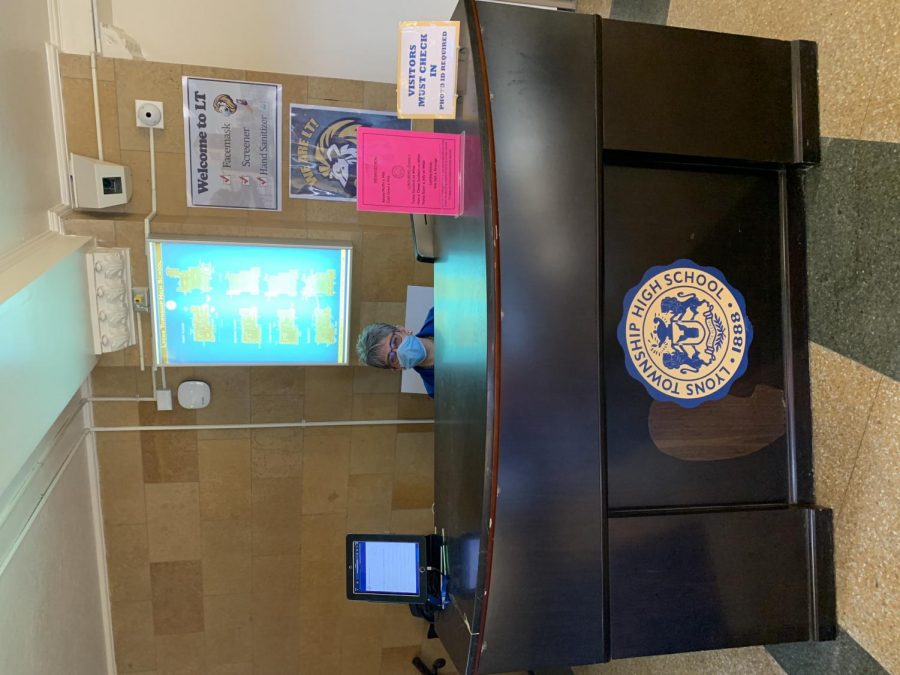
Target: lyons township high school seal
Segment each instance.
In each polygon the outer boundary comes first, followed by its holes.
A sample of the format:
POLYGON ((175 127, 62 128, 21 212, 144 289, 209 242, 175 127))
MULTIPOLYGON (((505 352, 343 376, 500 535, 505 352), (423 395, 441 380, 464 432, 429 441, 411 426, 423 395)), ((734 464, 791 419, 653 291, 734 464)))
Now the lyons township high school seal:
POLYGON ((686 408, 693 408, 707 401, 725 397, 734 381, 744 373, 753 333, 742 294, 728 283, 721 271, 712 267, 702 267, 690 260, 680 259, 667 266, 654 267, 647 271, 640 283, 628 292, 623 302, 623 317, 618 326, 618 339, 625 353, 626 367, 630 375, 643 384, 652 397, 661 401, 672 401, 686 408))

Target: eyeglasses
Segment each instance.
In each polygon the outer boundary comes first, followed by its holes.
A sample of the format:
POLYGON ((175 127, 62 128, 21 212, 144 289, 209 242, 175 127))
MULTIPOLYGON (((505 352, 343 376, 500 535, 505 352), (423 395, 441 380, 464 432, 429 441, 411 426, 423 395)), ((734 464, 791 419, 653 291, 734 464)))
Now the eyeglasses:
POLYGON ((388 365, 393 369, 397 369, 401 367, 397 353, 397 350, 403 341, 404 336, 395 330, 390 338, 389 345, 390 349, 388 353, 387 360, 388 365))

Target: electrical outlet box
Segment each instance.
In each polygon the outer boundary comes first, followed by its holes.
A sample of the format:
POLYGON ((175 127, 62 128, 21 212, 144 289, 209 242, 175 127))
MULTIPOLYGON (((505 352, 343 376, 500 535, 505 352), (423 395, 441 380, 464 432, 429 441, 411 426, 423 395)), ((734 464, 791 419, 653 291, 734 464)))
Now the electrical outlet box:
POLYGON ((132 287, 132 306, 135 311, 145 313, 149 313, 150 309, 149 302, 149 289, 146 287, 132 287))
POLYGON ((130 200, 132 193, 132 180, 130 167, 70 153, 69 164, 71 183, 73 189, 74 205, 75 209, 101 209, 124 205, 130 200))
POLYGON ((156 390, 155 394, 157 409, 159 411, 169 411, 173 410, 173 399, 171 390, 165 389, 167 390, 156 390))

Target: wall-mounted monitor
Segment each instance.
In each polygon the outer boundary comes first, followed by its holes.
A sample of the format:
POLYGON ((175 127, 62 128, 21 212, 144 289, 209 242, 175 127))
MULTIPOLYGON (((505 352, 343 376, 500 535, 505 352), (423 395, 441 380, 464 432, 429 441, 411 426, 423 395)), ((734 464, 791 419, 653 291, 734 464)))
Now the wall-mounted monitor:
POLYGON ((153 316, 155 362, 161 366, 257 365, 340 365, 348 363, 349 317, 352 250, 351 244, 284 240, 226 240, 169 236, 147 240, 153 316))

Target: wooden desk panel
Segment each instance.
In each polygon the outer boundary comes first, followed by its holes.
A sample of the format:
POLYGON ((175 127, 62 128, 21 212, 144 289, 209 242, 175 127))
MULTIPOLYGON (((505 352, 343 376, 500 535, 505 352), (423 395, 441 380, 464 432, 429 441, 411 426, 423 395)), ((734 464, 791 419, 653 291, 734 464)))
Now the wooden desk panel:
POLYGON ((817 619, 834 612, 833 579, 829 578, 831 567, 831 511, 826 509, 789 509, 649 515, 611 518, 609 523, 611 636, 613 659, 646 655, 794 641, 835 639, 835 623, 817 619))
MULTIPOLYGON (((685 258, 719 269, 730 283, 743 294, 754 331, 746 372, 733 384, 727 402, 742 402, 749 406, 742 420, 728 431, 733 434, 752 434, 759 425, 771 426, 767 420, 757 421, 749 404, 754 393, 770 392, 785 404, 785 370, 783 346, 784 316, 782 298, 782 226, 779 175, 773 170, 646 164, 607 164, 604 176, 604 313, 609 489, 609 508, 668 507, 789 502, 788 475, 789 452, 786 420, 782 416, 780 433, 757 445, 756 451, 737 457, 712 453, 689 462, 664 452, 655 443, 649 428, 653 410, 676 404, 653 401, 642 384, 626 372, 623 349, 616 338, 616 329, 622 316, 622 299, 649 268, 685 258)), ((689 444, 697 430, 686 424, 667 433, 689 444)), ((722 407, 715 400, 683 413, 688 416, 722 407)), ((711 448, 726 446, 710 439, 711 448)))
POLYGON ((600 218, 598 189, 600 165, 598 18, 562 12, 538 12, 493 4, 479 5, 492 103, 499 215, 500 331, 500 442, 493 557, 481 660, 484 672, 535 669, 565 662, 572 665, 605 661, 605 506, 602 437, 600 218))

